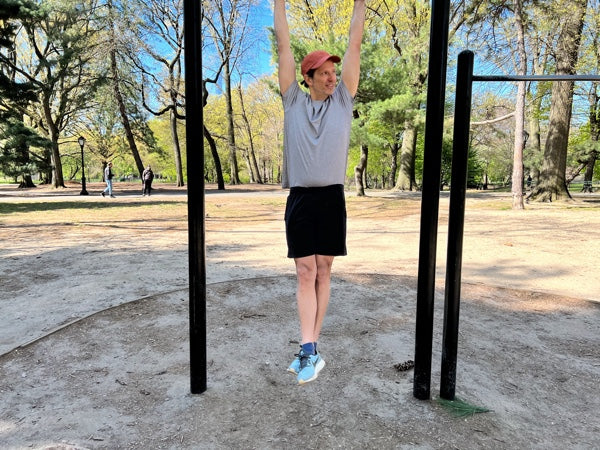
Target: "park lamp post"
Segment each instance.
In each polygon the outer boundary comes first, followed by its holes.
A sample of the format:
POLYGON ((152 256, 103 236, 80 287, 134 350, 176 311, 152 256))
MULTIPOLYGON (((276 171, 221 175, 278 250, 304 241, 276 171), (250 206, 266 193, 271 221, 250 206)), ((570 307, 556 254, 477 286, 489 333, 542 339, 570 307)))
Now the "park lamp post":
POLYGON ((85 139, 82 135, 78 138, 78 142, 80 146, 81 150, 82 172, 82 188, 80 194, 81 195, 88 195, 88 193, 86 189, 86 182, 84 164, 84 149, 85 139))

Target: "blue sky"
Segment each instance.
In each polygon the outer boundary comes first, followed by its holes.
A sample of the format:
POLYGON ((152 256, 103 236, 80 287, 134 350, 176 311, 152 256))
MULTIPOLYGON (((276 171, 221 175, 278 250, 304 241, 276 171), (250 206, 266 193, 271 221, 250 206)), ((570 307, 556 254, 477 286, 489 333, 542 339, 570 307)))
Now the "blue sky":
MULTIPOLYGON (((271 7, 272 0, 258 0, 255 6, 253 6, 250 15, 246 38, 246 42, 249 43, 250 47, 238 62, 237 70, 232 73, 233 82, 236 84, 239 70, 242 74, 242 83, 246 85, 265 75, 269 75, 273 73, 275 69, 271 64, 271 52, 268 27, 273 27, 272 5, 271 7)), ((204 48, 203 57, 203 77, 212 77, 211 66, 218 64, 218 60, 211 54, 210 46, 204 48)), ((212 92, 218 94, 219 87, 214 85, 210 84, 208 89, 212 92)), ((205 34, 206 43, 209 43, 211 38, 205 34)), ((222 82, 222 77, 220 77, 218 84, 222 82)))
POLYGON ((272 73, 274 69, 271 65, 271 57, 269 37, 269 32, 267 27, 273 27, 272 5, 270 0, 261 0, 256 7, 251 19, 257 29, 261 29, 261 37, 262 45, 257 50, 257 59, 259 72, 258 75, 268 74, 272 73))

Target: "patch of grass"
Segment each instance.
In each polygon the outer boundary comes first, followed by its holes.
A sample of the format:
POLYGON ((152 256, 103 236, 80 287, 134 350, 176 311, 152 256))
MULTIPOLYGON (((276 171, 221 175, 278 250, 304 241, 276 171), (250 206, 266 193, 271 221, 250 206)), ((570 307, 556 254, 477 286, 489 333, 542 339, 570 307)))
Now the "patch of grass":
POLYGON ((133 208, 154 208, 158 206, 168 207, 179 206, 187 207, 185 202, 155 202, 151 203, 145 202, 113 203, 83 202, 78 201, 56 201, 52 202, 22 202, 0 203, 0 214, 27 213, 40 213, 58 211, 75 211, 86 212, 98 210, 110 210, 119 209, 123 210, 133 208))
POLYGON ((449 411, 453 416, 458 417, 468 417, 478 413, 483 413, 490 412, 490 410, 484 407, 476 406, 468 403, 456 397, 454 400, 449 400, 438 397, 436 402, 441 405, 445 409, 449 411))
POLYGON ((161 219, 186 220, 187 208, 187 202, 160 201, 151 203, 145 202, 113 203, 70 201, 52 201, 48 202, 37 201, 33 202, 22 202, 0 203, 0 213, 2 225, 40 224, 71 223, 75 224, 93 221, 145 221, 151 219, 161 219))

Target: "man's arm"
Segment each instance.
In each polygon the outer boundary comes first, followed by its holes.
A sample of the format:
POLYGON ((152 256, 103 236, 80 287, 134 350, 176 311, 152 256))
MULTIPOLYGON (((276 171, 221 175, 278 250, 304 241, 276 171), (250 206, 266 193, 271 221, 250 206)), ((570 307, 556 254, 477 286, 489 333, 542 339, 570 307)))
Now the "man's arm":
POLYGON ((342 67, 342 71, 341 78, 352 96, 355 96, 358 88, 360 73, 360 53, 365 21, 365 10, 366 12, 365 0, 354 0, 353 12, 350 26, 348 47, 344 56, 342 67))
POLYGON ((291 50, 290 43, 289 29, 286 16, 285 0, 274 0, 274 28, 277 45, 278 61, 278 75, 281 94, 284 94, 296 78, 296 70, 294 58, 291 50))

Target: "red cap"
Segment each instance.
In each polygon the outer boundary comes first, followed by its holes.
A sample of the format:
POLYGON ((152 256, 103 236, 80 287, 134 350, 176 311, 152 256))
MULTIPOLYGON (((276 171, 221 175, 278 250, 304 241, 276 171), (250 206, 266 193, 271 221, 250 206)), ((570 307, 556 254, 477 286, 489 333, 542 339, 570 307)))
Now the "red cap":
POLYGON ((330 60, 335 63, 339 63, 342 59, 338 56, 329 54, 328 52, 321 50, 316 50, 306 55, 302 61, 301 66, 301 72, 304 76, 309 70, 319 68, 325 61, 330 60))

